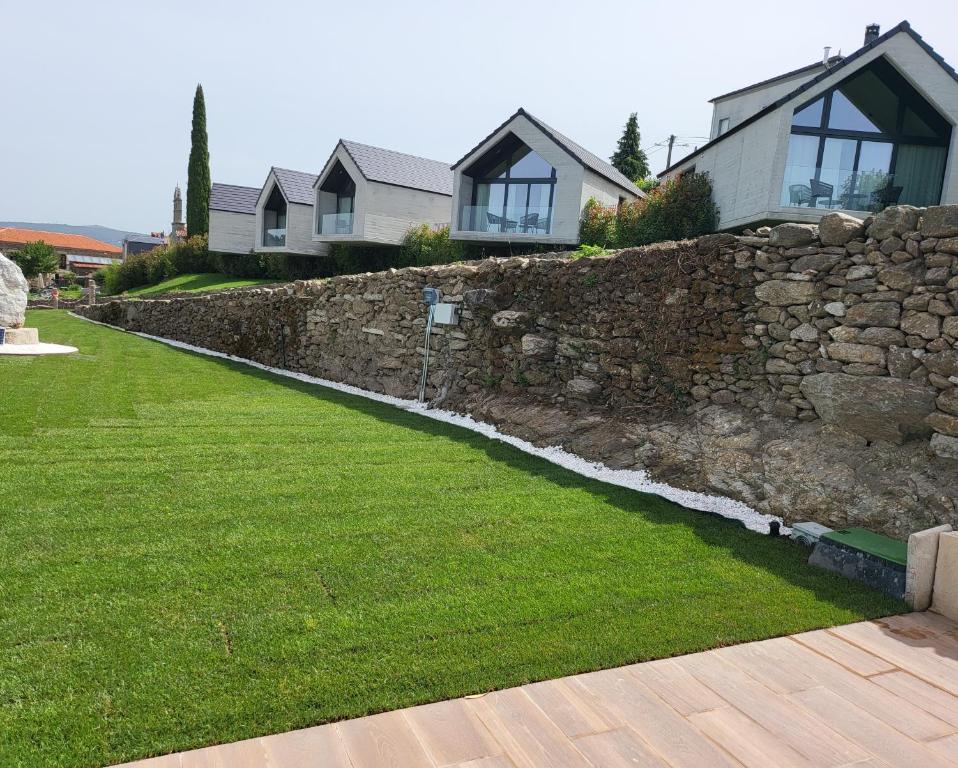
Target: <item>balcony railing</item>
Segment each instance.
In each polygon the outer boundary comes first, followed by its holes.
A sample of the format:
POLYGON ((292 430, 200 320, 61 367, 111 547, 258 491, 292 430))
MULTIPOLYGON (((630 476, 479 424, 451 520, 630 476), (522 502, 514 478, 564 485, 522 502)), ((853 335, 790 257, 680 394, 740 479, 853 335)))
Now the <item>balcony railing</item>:
POLYGON ((286 228, 274 228, 272 229, 266 229, 264 233, 264 238, 263 247, 284 247, 286 243, 286 228))
POLYGON ((321 214, 319 218, 319 234, 330 235, 337 235, 352 234, 354 217, 354 213, 331 213, 329 214, 321 214))
POLYGON ((522 206, 503 210, 502 206, 491 206, 476 205, 463 207, 460 216, 460 231, 512 234, 546 235, 551 232, 552 210, 551 206, 522 206))
POLYGON ((786 169, 781 202, 783 206, 825 209, 836 209, 867 212, 878 212, 887 207, 908 201, 902 199, 902 186, 895 184, 894 175, 879 171, 861 171, 856 173, 833 168, 820 168, 788 165, 786 169))

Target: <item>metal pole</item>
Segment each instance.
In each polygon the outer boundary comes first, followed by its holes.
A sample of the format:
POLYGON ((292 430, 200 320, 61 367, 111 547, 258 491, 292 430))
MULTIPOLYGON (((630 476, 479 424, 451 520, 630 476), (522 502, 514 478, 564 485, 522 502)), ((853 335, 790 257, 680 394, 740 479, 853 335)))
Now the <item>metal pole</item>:
POLYGON ((435 309, 435 305, 430 304, 427 319, 425 335, 424 362, 420 382, 418 401, 423 403, 425 399, 425 392, 427 380, 430 349, 430 339, 435 309))

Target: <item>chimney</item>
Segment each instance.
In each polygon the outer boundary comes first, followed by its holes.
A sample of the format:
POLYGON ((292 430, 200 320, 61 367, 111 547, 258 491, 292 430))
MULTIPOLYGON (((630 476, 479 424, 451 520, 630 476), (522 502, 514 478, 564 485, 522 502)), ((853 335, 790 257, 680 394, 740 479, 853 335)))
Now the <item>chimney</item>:
POLYGON ((864 45, 867 45, 879 37, 880 33, 880 25, 873 23, 866 26, 864 40, 864 45))
POLYGON ((829 62, 830 56, 831 46, 825 46, 823 56, 823 64, 827 67, 829 62))

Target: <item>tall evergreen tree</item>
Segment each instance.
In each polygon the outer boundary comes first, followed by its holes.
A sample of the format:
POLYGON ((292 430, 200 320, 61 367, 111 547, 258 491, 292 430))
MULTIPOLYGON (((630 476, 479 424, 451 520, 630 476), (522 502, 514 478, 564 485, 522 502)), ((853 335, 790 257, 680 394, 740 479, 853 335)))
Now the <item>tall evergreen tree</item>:
POLYGON ((209 201, 211 189, 211 176, 210 172, 205 102, 202 86, 197 84, 193 105, 191 140, 191 149, 189 158, 187 188, 187 214, 186 219, 188 236, 208 234, 209 224, 209 201))
POLYGON ((632 113, 627 122, 622 137, 618 140, 617 150, 611 158, 611 164, 628 178, 636 182, 647 177, 649 173, 648 159, 645 152, 641 149, 639 128, 636 113, 632 113))

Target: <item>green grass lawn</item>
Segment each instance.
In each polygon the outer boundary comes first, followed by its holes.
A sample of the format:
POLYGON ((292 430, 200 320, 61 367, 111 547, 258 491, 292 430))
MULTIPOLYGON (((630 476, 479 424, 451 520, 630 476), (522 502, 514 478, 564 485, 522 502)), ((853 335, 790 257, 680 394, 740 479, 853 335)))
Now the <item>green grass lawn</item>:
POLYGON ((181 275, 154 285, 128 290, 125 295, 136 296, 146 296, 174 292, 198 293, 275 283, 277 280, 248 278, 238 278, 216 273, 198 273, 181 275))
MULTIPOLYGON (((59 289, 59 298, 62 300, 72 300, 79 299, 83 294, 83 290, 82 286, 77 284, 78 285, 64 286, 59 289)), ((37 300, 41 297, 32 291, 29 295, 29 299, 33 300, 37 300)))
POLYGON ((902 605, 860 585, 806 566, 807 549, 650 496, 588 480, 493 440, 384 405, 182 351, 46 310, 29 315, 44 340, 78 346, 75 356, 0 360, 0 766, 90 766, 243 738, 541 679, 883 615, 902 610, 902 605))

